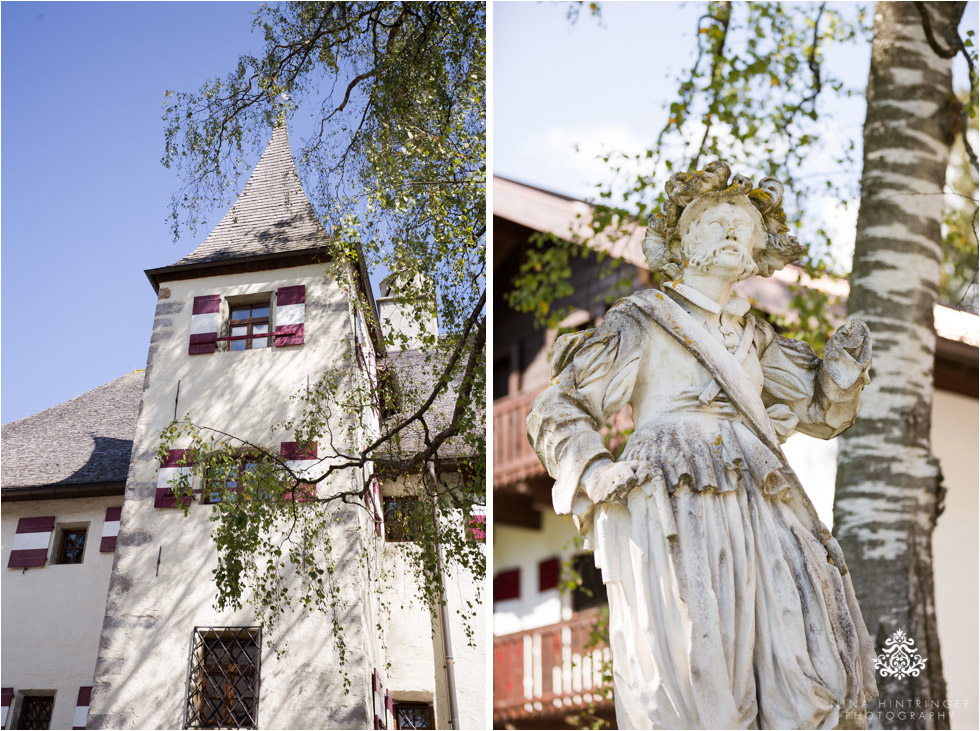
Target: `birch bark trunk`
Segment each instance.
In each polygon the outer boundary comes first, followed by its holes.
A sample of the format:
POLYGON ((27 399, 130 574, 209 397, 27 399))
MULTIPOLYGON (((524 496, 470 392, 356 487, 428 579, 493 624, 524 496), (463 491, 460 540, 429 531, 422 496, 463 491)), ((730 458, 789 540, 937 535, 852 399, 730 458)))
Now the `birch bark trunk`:
MULTIPOLYGON (((951 61, 936 54, 928 44, 916 3, 877 2, 876 7, 865 127, 861 199, 848 307, 850 315, 863 319, 872 330, 874 364, 857 423, 841 436, 834 511, 835 531, 846 555, 865 622, 880 654, 884 643, 896 630, 905 629, 928 662, 919 677, 885 678, 878 674, 880 700, 870 704, 869 728, 949 728, 949 718, 928 714, 930 703, 947 698, 936 628, 931 537, 943 503, 942 473, 930 446, 935 340, 933 308, 937 300, 944 185, 956 116, 952 86, 951 61), (897 712, 923 702, 927 717, 897 712)), ((947 46, 944 30, 958 25, 965 2, 925 2, 935 39, 947 46)))

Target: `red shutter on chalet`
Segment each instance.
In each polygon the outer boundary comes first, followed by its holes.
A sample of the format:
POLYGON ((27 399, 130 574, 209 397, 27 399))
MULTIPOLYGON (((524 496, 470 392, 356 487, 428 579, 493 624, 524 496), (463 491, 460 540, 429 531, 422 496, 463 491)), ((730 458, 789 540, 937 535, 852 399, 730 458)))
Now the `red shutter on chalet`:
POLYGON ((216 347, 220 314, 220 295, 205 295, 194 298, 190 332, 189 355, 215 353, 216 347))
POLYGON ((538 566, 538 580, 540 592, 556 588, 559 582, 560 568, 560 562, 558 557, 554 557, 540 562, 538 566))
POLYGON ((296 345, 302 345, 304 341, 305 309, 305 284, 278 288, 276 294, 274 345, 278 347, 296 345))
POLYGON ((390 691, 386 691, 385 700, 386 698, 386 722, 385 727, 389 729, 394 729, 394 719, 393 700, 390 691))
POLYGON ((47 554, 51 536, 54 529, 55 516, 45 516, 43 517, 21 518, 18 523, 12 546, 8 567, 18 568, 44 566, 47 559, 47 554))
POLYGON ((116 543, 120 525, 121 515, 121 507, 111 507, 106 509, 100 548, 100 552, 114 552, 116 547, 116 543))
POLYGON ((494 579, 493 594, 493 601, 496 602, 519 598, 520 596, 520 568, 510 569, 497 574, 494 579))

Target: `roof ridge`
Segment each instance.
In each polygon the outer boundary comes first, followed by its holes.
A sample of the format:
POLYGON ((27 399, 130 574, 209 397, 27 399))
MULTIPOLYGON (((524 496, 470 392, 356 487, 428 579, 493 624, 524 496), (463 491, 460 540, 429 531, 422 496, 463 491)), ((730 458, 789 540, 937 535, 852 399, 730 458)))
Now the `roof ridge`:
POLYGON ((72 403, 101 389, 108 387, 115 383, 136 373, 145 372, 145 369, 135 369, 100 385, 94 387, 82 393, 51 406, 38 412, 33 413, 1 425, 5 428, 16 425, 26 420, 41 416, 49 412, 72 403))

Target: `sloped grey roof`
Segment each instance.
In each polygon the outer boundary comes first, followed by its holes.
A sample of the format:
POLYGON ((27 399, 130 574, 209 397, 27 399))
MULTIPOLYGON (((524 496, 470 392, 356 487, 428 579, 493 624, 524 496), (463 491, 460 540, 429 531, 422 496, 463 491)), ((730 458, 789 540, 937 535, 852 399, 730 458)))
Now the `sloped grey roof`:
POLYGON ((3 488, 126 482, 144 378, 144 370, 137 370, 44 411, 4 425, 0 431, 2 450, 2 472, 0 478, 3 488))
POLYGON ((192 253, 170 266, 182 266, 264 255, 298 252, 326 246, 329 239, 300 183, 289 145, 286 123, 282 122, 273 131, 269 142, 237 201, 202 243, 192 253))
MULTIPOLYGON (((442 371, 445 355, 441 354, 430 357, 418 350, 388 351, 388 358, 395 372, 401 397, 399 412, 387 420, 386 426, 391 427, 416 411, 431 393, 442 371)), ((450 425, 454 410, 457 392, 460 384, 460 375, 435 400, 426 415, 426 423, 431 437, 450 425)), ((401 432, 397 445, 389 445, 381 449, 385 454, 394 457, 408 456, 424 449, 423 429, 416 421, 401 432)), ((442 459, 458 459, 470 456, 470 450, 464 440, 459 436, 448 439, 438 451, 442 459)), ((478 429, 485 433, 484 409, 477 407, 478 429)))

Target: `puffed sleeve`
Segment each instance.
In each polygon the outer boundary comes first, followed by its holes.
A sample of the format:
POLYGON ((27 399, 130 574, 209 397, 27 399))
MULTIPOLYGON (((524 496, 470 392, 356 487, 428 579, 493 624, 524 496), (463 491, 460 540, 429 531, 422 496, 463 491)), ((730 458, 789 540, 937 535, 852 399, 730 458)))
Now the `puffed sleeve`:
POLYGON ((763 399, 767 407, 781 404, 788 408, 797 419, 796 430, 814 437, 828 439, 838 435, 852 424, 858 411, 862 389, 869 381, 868 371, 871 365, 870 343, 855 357, 843 346, 843 333, 839 330, 828 342, 822 361, 805 342, 780 336, 766 326, 768 331, 765 337, 768 343, 760 357, 764 378, 763 399))
POLYGON ((590 502, 581 486, 581 479, 586 470, 596 462, 613 461, 613 456, 606 448, 599 430, 607 418, 621 409, 630 399, 641 359, 642 331, 634 305, 624 300, 612 308, 598 329, 562 336, 556 342, 552 365, 554 377, 550 384, 533 402, 527 422, 529 440, 544 466, 555 481, 552 493, 555 510, 560 514, 583 514, 589 510, 590 502))

